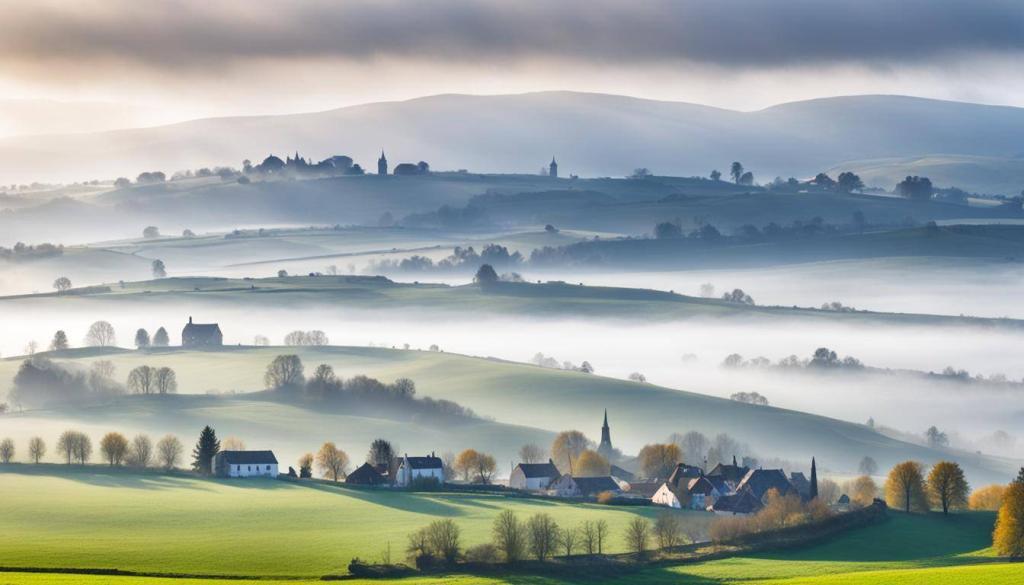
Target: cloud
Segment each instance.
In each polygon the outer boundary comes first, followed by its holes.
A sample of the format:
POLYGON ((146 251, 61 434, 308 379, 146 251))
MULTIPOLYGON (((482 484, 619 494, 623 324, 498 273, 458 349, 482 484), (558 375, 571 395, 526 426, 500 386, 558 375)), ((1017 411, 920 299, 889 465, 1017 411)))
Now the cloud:
POLYGON ((156 3, 127 0, 86 1, 75 4, 64 1, 9 4, 0 27, 0 59, 25 72, 57 63, 87 65, 114 62, 162 71, 215 72, 226 67, 257 66, 262 62, 321 60, 360 61, 383 59, 411 60, 442 65, 551 61, 618 66, 640 66, 682 63, 729 68, 769 68, 851 64, 875 66, 932 63, 953 56, 1024 51, 1024 9, 1018 1, 988 0, 646 0, 639 2, 601 0, 491 1, 302 0, 247 2, 235 1, 181 0, 156 3))

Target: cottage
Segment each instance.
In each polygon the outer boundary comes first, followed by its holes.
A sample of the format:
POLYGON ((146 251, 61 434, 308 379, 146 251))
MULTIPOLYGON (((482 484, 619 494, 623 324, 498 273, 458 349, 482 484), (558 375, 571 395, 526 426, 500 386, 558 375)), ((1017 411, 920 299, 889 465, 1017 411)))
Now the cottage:
POLYGON ((794 488, 804 500, 809 499, 811 485, 804 474, 801 472, 791 472, 789 479, 790 482, 794 488))
POLYGON ((444 484, 444 470, 442 460, 432 452, 430 456, 416 457, 409 457, 407 454, 400 459, 395 482, 400 487, 406 487, 418 480, 433 481, 444 484))
POLYGON ((781 495, 787 495, 791 493, 798 493, 781 469, 758 469, 749 471, 737 487, 736 492, 749 491, 759 500, 763 502, 765 497, 770 490, 775 489, 781 495))
POLYGON ((612 476, 589 477, 574 477, 566 473, 550 485, 548 492, 552 495, 564 497, 595 497, 602 492, 610 492, 617 495, 621 493, 622 489, 612 476))
POLYGON ((738 465, 734 455, 731 465, 727 464, 719 463, 709 472, 706 475, 710 477, 720 477, 727 482, 735 486, 745 477, 750 470, 748 467, 738 465))
POLYGON ((182 332, 182 347, 187 348, 219 347, 223 345, 223 336, 218 324, 201 324, 193 323, 193 318, 189 316, 189 320, 182 332))
POLYGON ((709 509, 717 515, 748 515, 753 514, 761 510, 763 506, 762 502, 748 490, 744 490, 735 494, 719 497, 709 509))
POLYGON ((222 477, 267 477, 276 478, 278 474, 278 462, 272 451, 221 451, 212 458, 212 469, 215 476, 222 477))
POLYGON ((679 463, 669 476, 668 482, 673 489, 686 489, 689 483, 692 479, 700 477, 704 475, 703 469, 699 467, 688 465, 683 463, 679 463))
POLYGON ((378 467, 369 463, 365 463, 348 475, 345 480, 345 484, 362 485, 385 485, 389 483, 388 469, 384 466, 378 467))
POLYGON ((651 498, 652 504, 664 506, 676 509, 683 509, 683 499, 680 498, 678 493, 672 487, 668 482, 663 482, 651 498))
POLYGON ((551 484, 555 480, 562 476, 561 474, 551 459, 546 463, 520 463, 513 470, 509 479, 509 486, 516 489, 533 491, 546 490, 551 484))
POLYGON ((663 482, 628 482, 625 491, 624 495, 631 498, 639 498, 651 500, 663 484, 663 482))

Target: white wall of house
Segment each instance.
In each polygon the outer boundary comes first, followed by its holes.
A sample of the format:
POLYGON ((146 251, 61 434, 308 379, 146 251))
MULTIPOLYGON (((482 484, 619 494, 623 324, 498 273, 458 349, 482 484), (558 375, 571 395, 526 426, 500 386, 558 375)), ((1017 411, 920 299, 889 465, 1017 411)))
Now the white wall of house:
POLYGON ((511 474, 509 480, 509 486, 513 488, 532 491, 537 491, 547 489, 553 478, 549 477, 526 477, 521 468, 516 467, 511 474))
POLYGON ((278 464, 274 463, 264 463, 262 464, 232 464, 228 465, 228 477, 277 477, 278 473, 278 464))
POLYGON ((675 493, 672 491, 667 483, 663 483, 651 499, 652 504, 666 506, 672 508, 678 509, 682 508, 681 503, 675 493))
POLYGON ((555 481, 548 490, 548 494, 560 497, 576 497, 580 495, 579 489, 575 482, 571 476, 565 475, 555 481))
POLYGON ((407 465, 403 459, 396 475, 396 484, 401 487, 406 487, 415 480, 421 478, 434 478, 440 483, 444 483, 444 473, 443 468, 414 469, 407 465))

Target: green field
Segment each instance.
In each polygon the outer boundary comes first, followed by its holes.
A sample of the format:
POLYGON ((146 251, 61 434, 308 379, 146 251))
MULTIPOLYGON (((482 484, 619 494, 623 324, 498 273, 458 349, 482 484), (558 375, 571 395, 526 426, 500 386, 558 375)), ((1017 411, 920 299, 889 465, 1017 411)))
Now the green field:
MULTIPOLYGON (((394 559, 401 559, 406 533, 439 517, 453 518, 463 530, 463 542, 469 546, 488 540, 491 521, 499 510, 510 508, 525 516, 540 511, 550 513, 563 526, 589 519, 605 518, 611 526, 612 551, 622 551, 624 525, 634 513, 652 517, 657 509, 578 505, 481 495, 425 494, 357 490, 341 487, 291 484, 269 480, 212 481, 178 477, 72 470, 58 475, 49 467, 46 472, 0 471, 0 567, 109 568, 138 572, 225 575, 250 575, 265 583, 286 577, 312 580, 324 574, 341 572, 351 556, 377 560, 390 542, 394 559)), ((1024 564, 1005 564, 988 550, 994 515, 990 513, 908 516, 893 512, 887 521, 843 534, 833 540, 808 548, 742 556, 697 564, 657 566, 600 582, 655 584, 684 583, 706 584, 771 583, 787 584, 936 583, 1016 583, 1024 576, 1024 564)), ((133 585, 207 585, 216 579, 170 579, 12 573, 0 573, 0 585, 23 585, 79 583, 133 585)), ((548 585, 590 582, 594 580, 516 576, 503 579, 459 576, 444 582, 478 585, 501 583, 548 585)), ((709 521, 709 514, 683 512, 684 522, 702 525, 709 521)), ((411 585, 438 581, 426 578, 400 580, 411 585)))

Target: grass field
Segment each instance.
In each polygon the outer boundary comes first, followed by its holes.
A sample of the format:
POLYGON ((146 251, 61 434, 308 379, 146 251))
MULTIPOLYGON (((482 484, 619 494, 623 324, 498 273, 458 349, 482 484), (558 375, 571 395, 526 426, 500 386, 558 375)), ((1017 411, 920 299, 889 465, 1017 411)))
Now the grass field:
MULTIPOLYGON (((0 472, 0 565, 4 567, 109 568, 140 572, 254 576, 262 583, 276 583, 275 578, 295 578, 281 582, 294 583, 341 571, 351 556, 377 560, 390 541, 394 559, 402 558, 406 533, 436 518, 449 516, 460 525, 466 546, 488 540, 491 521, 500 509, 510 508, 525 516, 543 510, 563 525, 604 517, 611 524, 612 550, 621 550, 624 525, 634 513, 652 516, 656 510, 567 504, 490 496, 372 492, 269 481, 209 481, 186 478, 103 473, 74 471, 64 476, 0 472)), ((994 516, 990 513, 914 516, 892 513, 888 521, 844 534, 831 541, 803 549, 743 556, 696 564, 652 567, 599 582, 648 584, 693 583, 708 585, 770 583, 782 585, 895 583, 911 585, 941 583, 1010 584, 1024 579, 1024 564, 1005 564, 988 549, 994 516)), ((218 580, 38 574, 1 572, 0 585, 84 584, 149 585, 209 585, 218 580)), ((593 577, 576 579, 524 576, 501 578, 451 576, 443 581, 460 585, 522 584, 547 585, 593 582, 593 577)), ((683 513, 684 522, 704 524, 709 517, 702 513, 683 513)), ((437 578, 415 578, 396 581, 413 585, 438 582, 437 578)))

